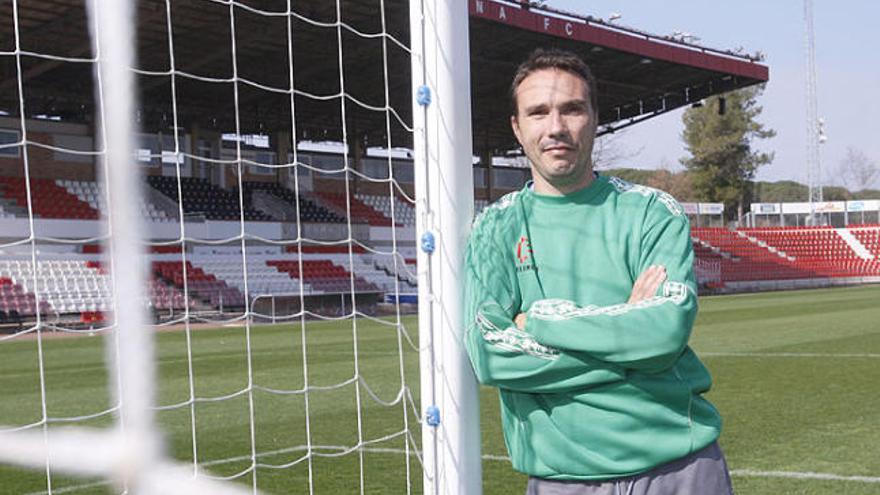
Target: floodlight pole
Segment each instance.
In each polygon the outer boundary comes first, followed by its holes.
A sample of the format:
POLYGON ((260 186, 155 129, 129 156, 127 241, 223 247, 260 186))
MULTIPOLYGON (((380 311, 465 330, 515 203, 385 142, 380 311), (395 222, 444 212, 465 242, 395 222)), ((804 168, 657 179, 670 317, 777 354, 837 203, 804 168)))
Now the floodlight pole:
POLYGON ((479 495, 481 490, 480 440, 478 386, 463 345, 462 267, 467 237, 473 214, 473 192, 468 3, 460 0, 410 0, 411 33, 417 234, 420 245, 418 256, 419 316, 424 494, 479 495))
POLYGON ((816 218, 815 203, 823 201, 823 197, 820 159, 819 154, 819 145, 823 140, 823 132, 820 127, 822 123, 818 117, 817 104, 817 90, 815 56, 815 38, 813 20, 813 0, 804 0, 805 43, 806 61, 806 88, 807 156, 808 181, 810 212, 809 223, 814 226, 819 223, 816 218))

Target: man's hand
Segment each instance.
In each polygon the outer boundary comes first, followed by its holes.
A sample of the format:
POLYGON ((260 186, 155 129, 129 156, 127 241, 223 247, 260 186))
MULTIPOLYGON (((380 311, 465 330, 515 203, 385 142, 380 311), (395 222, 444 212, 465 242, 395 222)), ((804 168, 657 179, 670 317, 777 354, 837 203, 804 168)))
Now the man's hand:
POLYGON ((524 330, 526 323, 526 318, 527 314, 525 313, 520 313, 515 317, 514 322, 518 329, 523 330, 524 330))
POLYGON ((658 265, 652 265, 641 274, 635 282, 629 299, 626 303, 630 304, 634 304, 653 297, 660 286, 666 279, 665 267, 658 265))

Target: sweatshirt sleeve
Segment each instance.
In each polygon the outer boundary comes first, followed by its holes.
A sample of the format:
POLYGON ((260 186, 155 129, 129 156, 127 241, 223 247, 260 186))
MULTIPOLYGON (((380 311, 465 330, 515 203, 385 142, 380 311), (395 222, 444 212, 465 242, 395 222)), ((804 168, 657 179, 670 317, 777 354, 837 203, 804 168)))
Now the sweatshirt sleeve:
POLYGON ((654 208, 654 215, 648 214, 639 241, 639 259, 636 276, 652 265, 664 265, 668 277, 654 297, 634 304, 623 303, 607 306, 581 306, 571 301, 560 299, 547 299, 536 301, 528 311, 526 330, 539 344, 570 352, 584 352, 597 359, 644 372, 658 372, 670 368, 682 353, 688 342, 697 310, 696 285, 692 267, 693 257, 689 223, 685 215, 662 208, 654 208))
POLYGON ((584 353, 562 351, 538 342, 526 332, 517 328, 513 320, 519 307, 519 294, 514 265, 495 244, 491 235, 486 235, 486 225, 472 232, 465 259, 465 345, 478 380, 484 384, 514 391, 533 393, 560 393, 583 389, 620 380, 626 375, 622 367, 600 361, 584 353))

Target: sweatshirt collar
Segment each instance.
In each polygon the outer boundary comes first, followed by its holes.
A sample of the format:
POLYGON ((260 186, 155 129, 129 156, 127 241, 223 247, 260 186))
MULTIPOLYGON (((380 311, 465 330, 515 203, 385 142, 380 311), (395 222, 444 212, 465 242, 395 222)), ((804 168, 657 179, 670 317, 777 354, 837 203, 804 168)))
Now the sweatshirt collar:
POLYGON ((564 205, 585 204, 598 194, 607 182, 607 179, 594 171, 594 180, 587 186, 577 191, 563 195, 551 195, 541 194, 534 191, 534 184, 531 180, 526 183, 525 192, 528 196, 534 199, 537 204, 552 205, 564 205))

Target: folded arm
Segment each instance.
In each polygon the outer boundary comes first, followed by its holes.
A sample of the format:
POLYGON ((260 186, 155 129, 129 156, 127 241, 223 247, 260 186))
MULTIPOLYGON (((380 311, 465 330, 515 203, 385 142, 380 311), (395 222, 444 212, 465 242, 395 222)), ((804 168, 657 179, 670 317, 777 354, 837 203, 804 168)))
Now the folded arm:
MULTIPOLYGON (((594 358, 627 368, 650 372, 662 371, 673 365, 687 344, 696 314, 697 306, 695 283, 692 267, 693 253, 690 241, 690 230, 686 217, 668 215, 659 220, 646 231, 641 240, 640 273, 656 272, 651 277, 655 282, 659 276, 653 266, 665 267, 665 279, 657 292, 651 291, 650 297, 631 297, 628 302, 607 306, 581 306, 571 301, 560 299, 547 299, 536 301, 530 308, 527 314, 525 329, 538 343, 564 351, 585 353, 594 358)), ((633 295, 646 287, 634 287, 633 295)), ((648 287, 655 287, 655 283, 649 283, 648 287)))
POLYGON ((514 323, 515 309, 519 308, 519 297, 513 261, 488 238, 477 233, 471 237, 466 257, 465 298, 465 344, 478 380, 484 384, 521 392, 538 393, 559 393, 583 389, 623 379, 626 371, 621 367, 610 363, 604 363, 588 354, 563 350, 540 343, 532 336, 518 328, 514 323))

